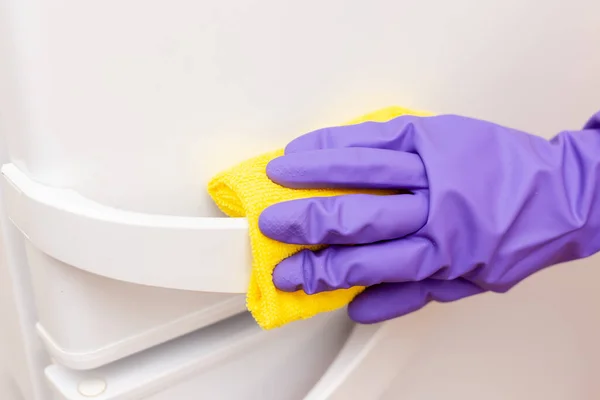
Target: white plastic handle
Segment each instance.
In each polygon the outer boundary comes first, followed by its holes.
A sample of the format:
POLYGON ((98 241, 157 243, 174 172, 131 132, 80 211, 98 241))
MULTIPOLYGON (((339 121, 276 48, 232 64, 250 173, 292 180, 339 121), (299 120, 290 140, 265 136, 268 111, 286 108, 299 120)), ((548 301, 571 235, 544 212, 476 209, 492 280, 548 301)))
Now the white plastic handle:
POLYGON ((251 257, 247 223, 246 219, 183 217, 145 214, 121 210, 99 204, 82 196, 73 190, 49 187, 33 181, 12 164, 2 166, 2 183, 9 217, 14 224, 35 247, 52 257, 70 265, 92 273, 114 279, 145 285, 186 290, 231 293, 245 293, 249 282, 251 257))

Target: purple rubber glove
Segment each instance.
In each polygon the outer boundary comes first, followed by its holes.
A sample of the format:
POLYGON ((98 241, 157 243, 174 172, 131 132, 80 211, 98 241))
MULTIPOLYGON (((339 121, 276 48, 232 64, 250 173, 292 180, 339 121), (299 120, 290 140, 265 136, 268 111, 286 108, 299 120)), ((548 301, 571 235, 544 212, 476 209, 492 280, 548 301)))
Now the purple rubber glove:
POLYGON ((385 123, 369 123, 319 130, 300 137, 289 144, 283 157, 274 160, 267 166, 267 175, 276 183, 293 188, 381 188, 399 190, 397 196, 349 195, 330 198, 317 197, 275 204, 262 213, 259 223, 261 231, 267 236, 285 243, 332 245, 318 252, 305 250, 281 262, 274 271, 274 283, 282 291, 302 290, 309 294, 354 286, 370 286, 349 304, 349 314, 356 322, 373 323, 403 315, 423 307, 430 301, 449 302, 486 291, 504 292, 535 272, 551 265, 592 255, 600 250, 600 116, 598 112, 581 131, 563 131, 550 141, 539 137, 480 120, 450 115, 427 117, 402 116, 385 123))

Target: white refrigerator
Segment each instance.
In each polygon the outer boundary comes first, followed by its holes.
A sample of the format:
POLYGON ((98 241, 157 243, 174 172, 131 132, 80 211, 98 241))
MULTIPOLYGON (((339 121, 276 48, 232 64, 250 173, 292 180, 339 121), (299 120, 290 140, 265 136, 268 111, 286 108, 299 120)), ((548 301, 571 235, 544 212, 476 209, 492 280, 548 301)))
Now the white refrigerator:
POLYGON ((445 305, 434 304, 400 319, 369 326, 354 325, 343 310, 263 332, 244 309, 250 262, 246 221, 222 216, 206 194, 206 183, 216 173, 254 155, 282 147, 293 138, 315 128, 339 123, 389 105, 479 117, 548 137, 564 129, 578 129, 600 106, 600 1, 518 0, 489 1, 461 0, 302 0, 0 0, 0 344, 0 400, 161 400, 232 399, 291 400, 301 399, 464 400, 600 399, 600 289, 600 257, 595 257, 545 270, 503 295, 486 294, 445 305))

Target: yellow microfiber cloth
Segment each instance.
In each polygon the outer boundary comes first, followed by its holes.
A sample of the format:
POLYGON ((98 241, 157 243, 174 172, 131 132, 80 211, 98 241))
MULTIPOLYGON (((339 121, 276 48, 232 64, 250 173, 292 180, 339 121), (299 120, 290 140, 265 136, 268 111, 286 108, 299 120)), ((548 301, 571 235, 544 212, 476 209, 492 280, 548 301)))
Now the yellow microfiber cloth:
MULTIPOLYGON (((219 208, 230 217, 244 217, 248 220, 253 262, 250 282, 247 294, 247 307, 259 325, 264 329, 272 329, 296 320, 309 318, 319 313, 331 311, 347 305, 364 287, 356 287, 309 295, 301 291, 291 293, 279 291, 272 282, 272 272, 279 262, 305 248, 316 249, 320 247, 288 244, 275 241, 263 235, 260 231, 258 225, 259 216, 264 209, 276 203, 296 199, 320 196, 331 196, 370 191, 309 189, 289 189, 278 185, 269 180, 266 174, 266 166, 271 160, 285 154, 282 149, 247 160, 232 168, 216 175, 208 184, 208 192, 219 208)), ((401 115, 431 116, 426 112, 413 111, 398 107, 389 107, 366 115, 343 125, 350 125, 367 121, 384 122, 401 115)))

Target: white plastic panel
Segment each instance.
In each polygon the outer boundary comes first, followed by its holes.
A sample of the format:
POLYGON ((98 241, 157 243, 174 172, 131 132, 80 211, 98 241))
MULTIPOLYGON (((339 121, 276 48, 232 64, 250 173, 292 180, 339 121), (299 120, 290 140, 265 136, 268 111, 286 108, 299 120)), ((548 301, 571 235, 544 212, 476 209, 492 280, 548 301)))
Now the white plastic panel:
POLYGON ((600 368, 600 348, 597 344, 600 330, 597 282, 600 277, 600 255, 588 259, 563 265, 544 271, 505 294, 484 294, 450 304, 431 304, 421 311, 379 326, 358 326, 338 358, 305 400, 326 400, 365 399, 392 400, 402 399, 427 400, 441 398, 451 400, 563 400, 567 399, 594 400, 600 398, 600 384, 596 373, 600 368))
MULTIPOLYGON (((3 191, 0 186, 0 400, 51 400, 44 377, 43 368, 48 364, 49 360, 35 331, 36 310, 33 304, 32 289, 22 235, 11 223, 6 211, 3 191)), ((14 82, 14 78, 10 73, 11 60, 7 60, 1 56, 7 53, 13 44, 6 28, 6 16, 0 11, 0 163, 8 162, 8 153, 5 141, 6 132, 12 128, 13 119, 6 118, 6 114, 13 113, 15 104, 6 103, 6 97, 1 94, 8 92, 14 82)))
POLYGON ((133 284, 106 278, 77 269, 51 258, 28 244, 27 255, 31 270, 38 315, 37 331, 48 351, 56 361, 70 368, 85 369, 97 367, 211 324, 217 321, 245 311, 245 294, 234 296, 216 293, 174 290, 133 284))
POLYGON ((357 325, 337 358, 317 384, 304 399, 311 400, 378 399, 392 383, 404 366, 411 363, 413 357, 422 347, 423 330, 427 328, 422 324, 415 323, 409 318, 403 318, 372 325, 357 325))
POLYGON ((593 0, 549 0, 506 0, 490 2, 467 0, 371 0, 311 0, 288 2, 273 0, 168 0, 3 0, 16 45, 12 55, 18 79, 18 109, 8 118, 26 121, 26 125, 12 123, 16 130, 8 137, 11 161, 33 179, 51 186, 69 187, 102 204, 140 212, 195 216, 218 215, 204 188, 211 175, 248 157, 285 145, 290 139, 310 129, 342 122, 377 108, 393 104, 440 112, 464 113, 547 134, 563 127, 578 127, 597 107, 600 63, 597 19, 600 3, 593 0))
MULTIPOLYGON (((10 222, 3 207, 4 203, 0 197, 0 379, 0 399, 13 400, 50 400, 46 395, 46 386, 43 379, 42 368, 48 363, 48 359, 35 332, 36 312, 31 295, 32 291, 29 272, 23 244, 22 236, 10 222)), ((2 148, 2 139, 0 134, 0 153, 2 148)))
POLYGON ((50 383, 57 395, 57 399, 82 400, 89 398, 82 393, 82 388, 92 390, 105 384, 105 390, 92 398, 99 400, 162 400, 203 398, 225 400, 300 400, 320 377, 335 357, 351 331, 353 325, 342 311, 318 316, 310 320, 296 322, 280 329, 266 332, 261 330, 247 313, 131 357, 92 371, 74 371, 55 365, 47 368, 46 373, 50 383))

